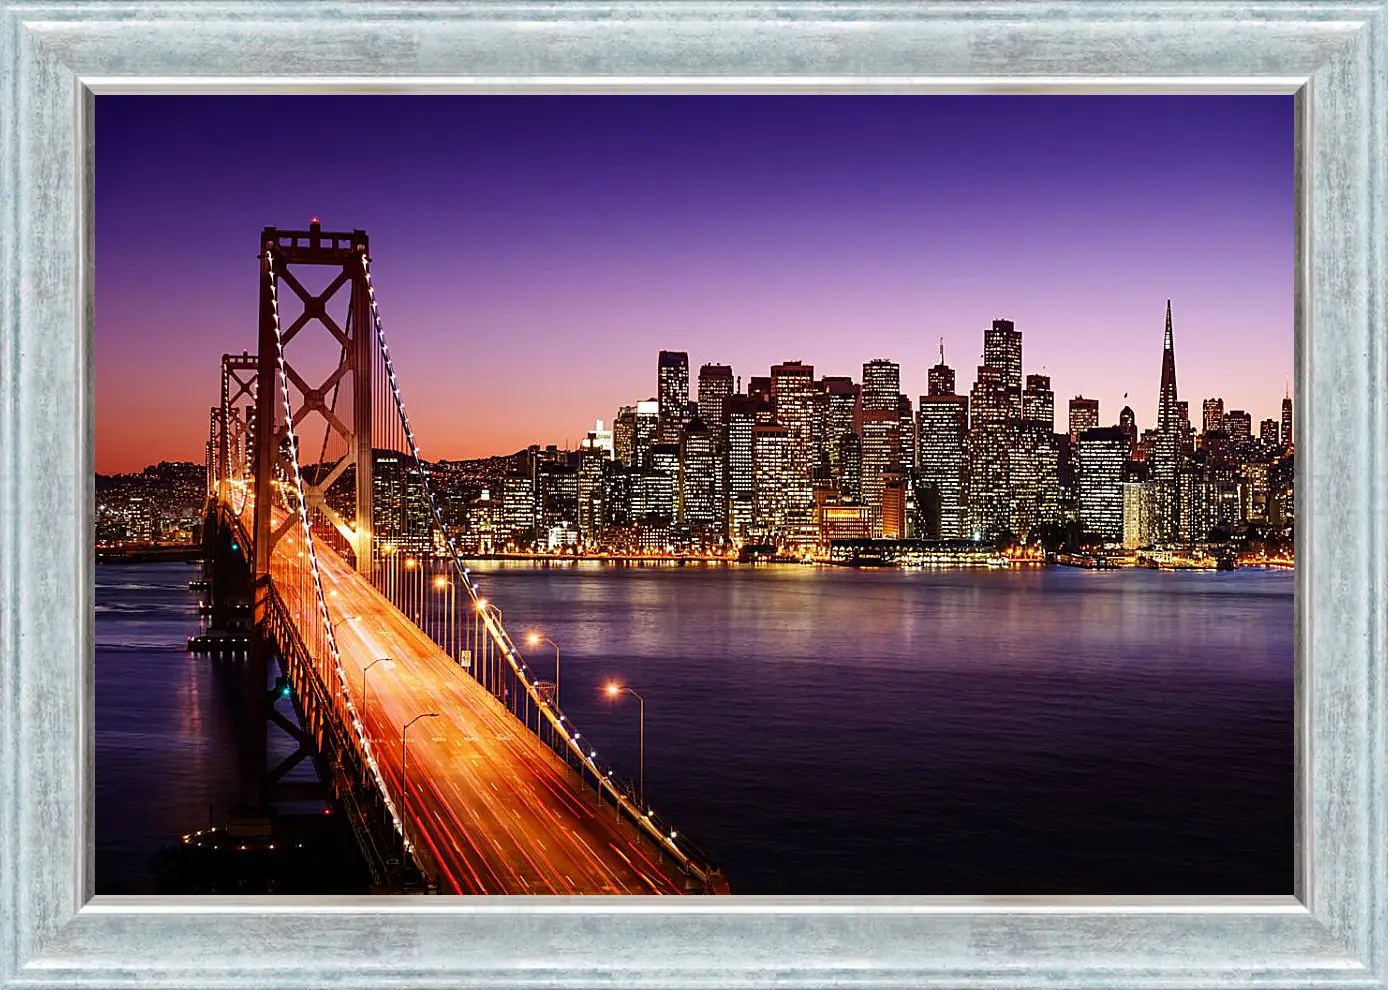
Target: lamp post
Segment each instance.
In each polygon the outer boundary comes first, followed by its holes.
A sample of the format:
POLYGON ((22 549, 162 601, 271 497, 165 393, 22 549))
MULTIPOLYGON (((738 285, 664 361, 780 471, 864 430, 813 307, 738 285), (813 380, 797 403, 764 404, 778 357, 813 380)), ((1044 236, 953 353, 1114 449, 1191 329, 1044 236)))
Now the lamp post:
POLYGON ((646 805, 644 797, 644 708, 645 704, 643 696, 630 687, 616 683, 609 683, 606 690, 608 697, 616 699, 624 693, 631 695, 639 700, 639 798, 641 805, 641 813, 644 818, 646 814, 646 805))
POLYGON ((363 717, 365 717, 367 694, 367 672, 378 663, 385 662, 392 662, 390 658, 383 657, 372 661, 363 668, 363 688, 362 697, 363 717))
POLYGON ((401 732, 401 820, 402 842, 402 860, 406 851, 407 804, 408 796, 406 769, 407 750, 406 745, 408 728, 416 722, 424 718, 436 718, 440 717, 439 713, 423 713, 403 724, 401 732))
POLYGON ((356 621, 361 619, 361 615, 350 615, 339 619, 332 624, 332 629, 335 635, 338 628, 345 622, 356 621))
POLYGON ((528 637, 528 644, 534 646, 542 642, 548 643, 554 648, 556 661, 555 668, 555 685, 554 700, 557 708, 560 703, 560 666, 561 654, 559 645, 545 635, 533 631, 528 637))

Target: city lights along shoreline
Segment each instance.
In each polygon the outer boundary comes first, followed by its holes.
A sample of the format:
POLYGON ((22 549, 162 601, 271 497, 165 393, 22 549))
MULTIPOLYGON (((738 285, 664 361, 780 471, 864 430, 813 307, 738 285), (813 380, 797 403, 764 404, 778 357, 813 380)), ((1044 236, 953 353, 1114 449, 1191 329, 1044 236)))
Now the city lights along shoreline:
MULTIPOLYGON (((1198 413, 1179 395, 1171 300, 1166 301, 1154 425, 1140 431, 1133 406, 1102 414, 1098 401, 1078 394, 1067 403, 1065 431, 1055 431, 1055 398, 1048 375, 1023 372, 1023 333, 1011 320, 997 319, 984 330, 982 359, 968 388, 945 359, 945 344, 915 402, 902 387, 899 364, 884 357, 865 361, 860 378, 815 375, 814 365, 791 359, 745 378, 728 364, 705 363, 692 379, 687 351, 658 352, 654 396, 620 405, 609 429, 600 420, 574 450, 536 444, 511 455, 434 463, 428 468, 460 551, 470 554, 682 555, 748 559, 749 549, 775 558, 846 563, 993 563, 1004 550, 1015 560, 1037 560, 1042 552, 1106 554, 1085 560, 1216 566, 1234 547, 1251 559, 1290 563, 1294 503, 1292 399, 1285 389, 1280 418, 1255 422, 1248 411, 1225 408, 1221 397, 1204 397, 1198 413)), ((100 506, 99 543, 159 538, 161 526, 113 498, 100 506)), ((424 524, 401 541, 427 554, 435 536, 424 524)))

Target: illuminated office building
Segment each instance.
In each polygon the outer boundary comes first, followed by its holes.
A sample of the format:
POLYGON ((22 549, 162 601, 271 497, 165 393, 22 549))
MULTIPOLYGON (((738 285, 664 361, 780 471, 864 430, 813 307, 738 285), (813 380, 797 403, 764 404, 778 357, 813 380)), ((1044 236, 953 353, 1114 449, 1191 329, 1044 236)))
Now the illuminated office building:
POLYGON ((1089 429, 1099 427, 1099 400, 1075 396, 1069 403, 1068 414, 1068 428, 1072 442, 1076 442, 1080 434, 1089 429))
POLYGON ((683 524, 693 527, 713 527, 716 521, 716 499, 717 491, 715 467, 716 461, 714 440, 706 425, 699 419, 694 419, 685 425, 680 461, 680 504, 679 519, 683 524))
POLYGON ((753 426, 754 488, 755 522, 760 529, 768 533, 779 533, 785 530, 790 518, 790 507, 788 497, 792 479, 792 466, 790 436, 786 427, 778 424, 763 424, 753 426))
POLYGON ((658 438, 660 443, 679 445, 684 424, 688 417, 689 393, 690 389, 688 353, 681 351, 662 351, 658 358, 658 438))
POLYGON ((613 435, 614 459, 621 464, 632 467, 636 462, 636 437, 637 415, 636 406, 621 406, 614 422, 613 435))
POLYGON ((997 369, 1007 395, 1009 419, 1015 422, 1022 419, 1022 336, 1011 320, 993 320, 991 327, 984 330, 984 364, 997 369))
POLYGON ((651 448, 658 442, 659 402, 656 398, 637 402, 634 429, 634 466, 649 466, 651 448))
POLYGON ((733 369, 725 364, 705 364, 700 369, 698 383, 698 414, 716 444, 723 443, 724 425, 724 404, 735 392, 733 369))
POLYGON ((786 429, 790 463, 785 499, 789 510, 796 511, 808 510, 811 504, 812 470, 816 461, 814 441, 814 368, 799 361, 794 361, 773 366, 771 370, 771 385, 772 399, 777 423, 786 429))
POLYGON ((860 394, 861 408, 860 416, 862 444, 861 479, 861 500, 875 515, 875 532, 881 532, 883 483, 887 472, 903 465, 900 431, 900 365, 884 359, 876 359, 863 365, 863 381, 860 394))
POLYGON ((1290 390, 1285 385, 1285 396, 1281 404, 1281 443, 1284 448, 1293 448, 1293 401, 1290 395, 1290 390))
POLYGON ((1202 407, 1202 433, 1208 433, 1223 429, 1224 407, 1223 399, 1216 397, 1203 400, 1202 407))
MULTIPOLYGON (((963 539, 969 536, 964 491, 968 429, 968 397, 946 394, 932 394, 920 397, 918 413, 918 488, 923 492, 923 504, 917 507, 924 537, 928 539, 963 539)), ((952 371, 948 380, 955 379, 952 371)))
POLYGON ((1123 486, 1125 469, 1128 459, 1128 438, 1116 427, 1090 429, 1081 434, 1078 444, 1078 478, 1080 521, 1082 532, 1109 544, 1120 544, 1124 538, 1125 495, 1123 486))
POLYGON ((1009 455, 1012 444, 1012 408, 1010 395, 1000 370, 992 366, 984 365, 978 367, 976 381, 969 400, 970 423, 968 457, 969 470, 967 486, 971 537, 977 539, 991 539, 1009 530, 1011 523, 1009 455))

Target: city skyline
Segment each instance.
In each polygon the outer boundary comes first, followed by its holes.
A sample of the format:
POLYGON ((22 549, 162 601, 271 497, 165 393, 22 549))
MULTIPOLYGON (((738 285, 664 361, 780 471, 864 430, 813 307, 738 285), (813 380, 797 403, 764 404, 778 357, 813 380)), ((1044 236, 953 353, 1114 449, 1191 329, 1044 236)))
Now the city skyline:
POLYGON ((901 364, 901 391, 916 401, 945 339, 945 359, 967 383, 981 362, 980 332, 996 318, 1011 319, 1024 335, 1023 371, 1051 376, 1060 429, 1072 395, 1099 399, 1101 425, 1116 423, 1121 405, 1133 407, 1139 430, 1155 426, 1165 300, 1172 298, 1182 397, 1198 421, 1202 400, 1217 396, 1259 420, 1275 417, 1292 369, 1292 102, 1287 97, 505 98, 392 98, 389 114, 370 105, 388 98, 100 98, 97 102, 97 471, 135 471, 160 459, 199 459, 206 436, 206 391, 231 340, 254 350, 255 268, 251 237, 264 224, 304 225, 310 210, 330 229, 368 229, 396 359, 411 381, 407 400, 431 461, 507 454, 536 442, 576 446, 596 419, 611 420, 619 406, 656 396, 653 351, 687 350, 692 380, 702 363, 725 362, 744 381, 788 360, 806 360, 818 376, 859 376, 862 364, 880 356, 901 364), (256 184, 255 144, 238 139, 271 111, 287 115, 321 151, 290 160, 272 185, 256 184), (346 145, 345 119, 368 112, 391 137, 346 179, 324 165, 346 145), (150 353, 158 356, 159 395, 146 386, 150 353), (154 273, 178 272, 169 289, 154 273))

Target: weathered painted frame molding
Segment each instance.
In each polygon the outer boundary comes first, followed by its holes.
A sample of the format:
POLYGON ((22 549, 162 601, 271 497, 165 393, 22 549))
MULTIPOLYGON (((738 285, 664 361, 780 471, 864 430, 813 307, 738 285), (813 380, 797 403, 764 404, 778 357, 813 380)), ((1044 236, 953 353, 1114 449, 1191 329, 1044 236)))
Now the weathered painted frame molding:
POLYGON ((1260 0, 859 3, 684 2, 522 3, 188 0, 0 0, 0 653, 0 987, 707 987, 1312 987, 1365 990, 1386 985, 1386 497, 1386 5, 1381 2, 1260 0), (92 899, 93 533, 93 93, 295 91, 834 91, 1065 92, 1254 91, 1295 93, 1298 125, 1296 351, 1299 430, 1297 897, 1225 899, 1060 898, 298 899, 92 899))

